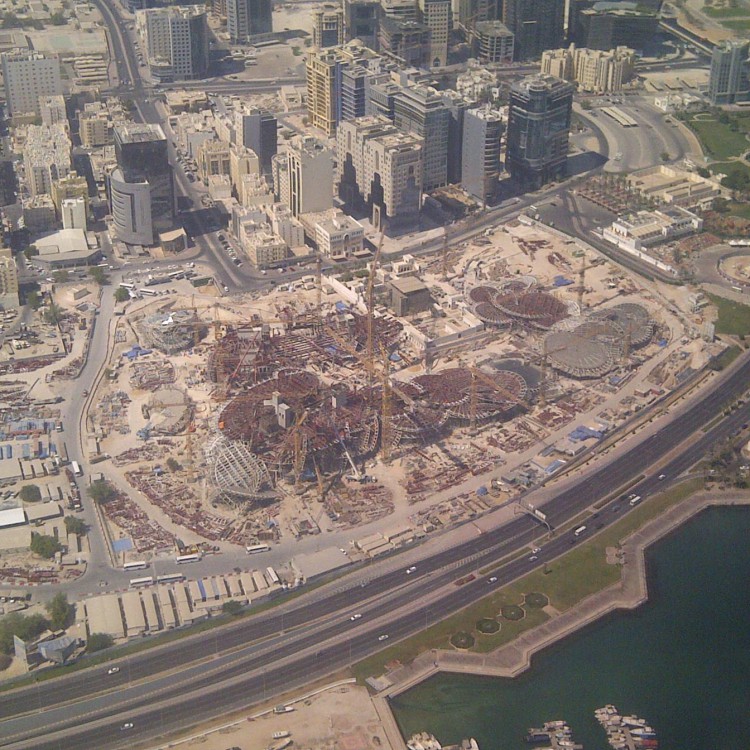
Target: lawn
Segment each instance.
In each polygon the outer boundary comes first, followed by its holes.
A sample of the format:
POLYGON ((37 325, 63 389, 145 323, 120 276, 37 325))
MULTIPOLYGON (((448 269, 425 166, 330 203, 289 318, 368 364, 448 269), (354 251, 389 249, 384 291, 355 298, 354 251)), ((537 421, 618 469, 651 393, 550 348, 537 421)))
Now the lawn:
POLYGON ((718 311, 718 319, 716 323, 716 333, 730 335, 741 336, 750 334, 750 306, 734 302, 721 297, 709 294, 708 296, 713 304, 717 305, 718 311))
POLYGON ((472 651, 486 653, 512 641, 523 632, 545 622, 549 616, 541 609, 526 608, 527 613, 524 619, 515 622, 500 618, 501 628, 497 634, 485 635, 475 631, 476 622, 485 617, 495 618, 504 604, 521 604, 525 593, 536 592, 545 594, 554 608, 563 612, 588 596, 617 582, 620 577, 620 567, 606 564, 606 547, 617 545, 620 541, 668 508, 702 488, 703 479, 695 478, 682 483, 668 491, 645 501, 612 526, 584 544, 577 546, 561 558, 490 595, 422 632, 362 661, 353 667, 354 676, 361 682, 369 676, 382 674, 384 664, 395 660, 408 664, 421 653, 438 648, 450 648, 449 637, 460 630, 472 633, 477 641, 472 651))
POLYGON ((692 118, 686 121, 700 139, 704 147, 713 158, 721 160, 740 155, 750 149, 750 142, 746 139, 745 134, 749 129, 750 117, 737 115, 736 119, 739 127, 738 131, 732 131, 729 124, 721 124, 718 120, 698 119, 692 118))
POLYGON ((746 19, 742 20, 722 20, 721 25, 727 28, 738 31, 744 31, 750 29, 750 19, 746 19))
POLYGON ((708 16, 721 19, 726 18, 750 16, 750 10, 739 7, 729 7, 717 8, 710 6, 704 6, 702 10, 708 16))

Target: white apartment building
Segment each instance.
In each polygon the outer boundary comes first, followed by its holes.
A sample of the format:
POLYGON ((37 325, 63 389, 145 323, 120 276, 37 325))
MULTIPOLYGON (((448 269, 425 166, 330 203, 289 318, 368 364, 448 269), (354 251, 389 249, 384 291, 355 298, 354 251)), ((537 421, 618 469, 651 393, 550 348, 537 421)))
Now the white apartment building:
POLYGON ((290 248, 303 246, 305 242, 304 228, 300 221, 294 216, 288 206, 283 203, 277 202, 267 208, 266 213, 269 222, 273 232, 283 240, 290 248))
POLYGON ((47 57, 42 53, 25 49, 17 49, 2 54, 2 68, 8 114, 12 117, 20 114, 29 113, 41 114, 39 98, 63 94, 60 70, 60 64, 57 58, 47 57))
POLYGON ((109 176, 109 181, 113 226, 118 239, 128 244, 135 245, 152 245, 154 240, 151 205, 151 187, 147 181, 133 182, 126 181, 121 168, 117 167, 109 176))
POLYGON ((280 165, 275 175, 278 174, 280 200, 289 206, 293 215, 297 217, 306 213, 323 211, 333 206, 333 154, 314 138, 307 136, 297 136, 292 140, 286 153, 276 158, 280 161, 286 163, 286 168, 280 165))
POLYGON ((17 267, 10 248, 0 248, 0 305, 3 310, 16 309, 19 305, 19 295, 18 272, 17 267))
POLYGON ((27 130, 27 139, 24 151, 24 157, 25 179, 31 196, 51 193, 53 183, 69 175, 72 170, 71 152, 72 146, 67 130, 67 124, 58 123, 51 126, 29 126, 27 130))
POLYGON ((577 48, 572 44, 567 48, 545 51, 542 56, 540 72, 561 78, 578 84, 580 90, 595 93, 617 92, 632 78, 636 59, 635 51, 624 46, 608 51, 583 48, 577 48))
POLYGON ((43 125, 53 125, 59 123, 63 123, 67 128, 69 125, 66 110, 65 100, 61 93, 54 95, 40 97, 40 112, 43 125))
POLYGON ((86 230, 87 226, 87 201, 82 197, 65 199, 62 201, 61 210, 63 226, 64 229, 81 229, 86 230))
POLYGON ((447 62, 448 44, 452 15, 451 0, 419 0, 419 8, 422 21, 430 30, 430 46, 429 63, 430 67, 446 66, 447 62))
POLYGON ((339 210, 332 210, 330 214, 316 221, 314 225, 314 235, 318 250, 321 254, 333 260, 344 260, 363 250, 364 236, 364 227, 353 218, 348 216, 339 210))

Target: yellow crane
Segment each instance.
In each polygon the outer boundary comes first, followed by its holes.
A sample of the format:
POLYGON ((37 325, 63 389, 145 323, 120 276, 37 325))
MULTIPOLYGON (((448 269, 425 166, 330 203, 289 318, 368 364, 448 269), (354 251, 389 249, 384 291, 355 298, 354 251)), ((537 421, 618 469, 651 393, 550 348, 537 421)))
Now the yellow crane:
POLYGON ((371 375, 370 385, 372 380, 375 358, 374 343, 374 301, 373 294, 375 277, 382 250, 384 239, 384 231, 381 230, 376 252, 372 262, 368 278, 366 293, 367 319, 367 335, 366 356, 370 364, 368 371, 371 375))

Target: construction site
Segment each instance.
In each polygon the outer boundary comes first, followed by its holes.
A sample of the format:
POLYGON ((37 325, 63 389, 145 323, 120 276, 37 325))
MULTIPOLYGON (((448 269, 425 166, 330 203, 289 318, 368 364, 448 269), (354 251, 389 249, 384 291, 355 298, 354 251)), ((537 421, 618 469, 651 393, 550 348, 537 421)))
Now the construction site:
POLYGON ((111 457, 106 474, 120 491, 118 502, 104 507, 120 559, 177 545, 199 546, 203 553, 345 529, 399 527, 399 533, 384 536, 408 539, 477 514, 512 497, 519 488, 545 480, 649 402, 703 366, 714 349, 696 335, 701 321, 686 317, 634 277, 577 242, 529 222, 514 221, 465 244, 417 259, 407 256, 390 264, 375 251, 364 275, 324 275, 318 270, 314 283, 289 283, 266 294, 219 302, 193 294, 131 304, 117 325, 110 376, 103 381, 88 420, 94 453, 111 457))

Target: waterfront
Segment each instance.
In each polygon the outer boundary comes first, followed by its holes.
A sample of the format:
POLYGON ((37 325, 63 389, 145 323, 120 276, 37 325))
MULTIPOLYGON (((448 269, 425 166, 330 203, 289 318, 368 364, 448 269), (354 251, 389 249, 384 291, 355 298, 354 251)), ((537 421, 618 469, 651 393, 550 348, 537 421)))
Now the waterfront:
POLYGON ((747 626, 750 609, 747 581, 750 576, 750 512, 741 508, 707 510, 647 553, 651 601, 637 611, 615 615, 537 656, 530 671, 513 681, 454 675, 438 675, 395 699, 391 706, 404 733, 427 730, 444 742, 456 742, 469 735, 478 738, 481 750, 508 750, 525 746, 522 739, 527 728, 552 719, 565 718, 587 750, 606 747, 606 740, 593 715, 595 707, 614 702, 625 712, 644 716, 659 734, 660 747, 667 750, 694 747, 726 748, 750 745, 750 718, 746 709, 749 696, 747 677, 750 666, 750 631, 747 626))

